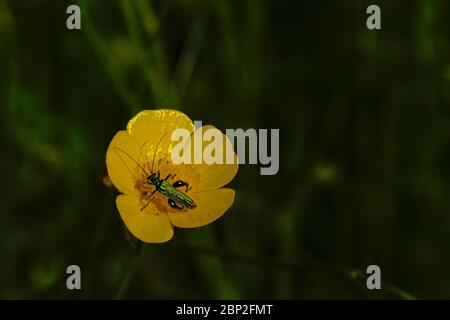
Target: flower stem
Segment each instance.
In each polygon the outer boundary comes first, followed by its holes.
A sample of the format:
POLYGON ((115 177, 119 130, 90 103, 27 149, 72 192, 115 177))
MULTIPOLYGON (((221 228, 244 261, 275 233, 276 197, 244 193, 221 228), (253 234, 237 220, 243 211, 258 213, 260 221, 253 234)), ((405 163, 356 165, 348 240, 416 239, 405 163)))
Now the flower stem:
POLYGON ((142 251, 143 246, 141 245, 140 245, 132 262, 126 270, 121 283, 115 297, 116 300, 122 300, 135 274, 142 256, 142 251))
MULTIPOLYGON (((323 272, 333 273, 338 276, 350 282, 361 294, 370 299, 374 298, 366 288, 364 285, 363 277, 361 272, 337 264, 316 262, 306 262, 280 261, 269 258, 247 256, 233 253, 223 252, 219 252, 212 249, 199 246, 183 246, 184 252, 189 252, 201 255, 207 255, 221 257, 235 262, 256 265, 266 265, 270 264, 274 267, 284 269, 303 270, 319 270, 323 272)), ((406 300, 413 300, 417 299, 416 297, 404 290, 384 281, 382 283, 382 287, 392 294, 406 300)))
POLYGON ((417 298, 411 294, 405 291, 405 290, 391 284, 390 283, 382 282, 382 288, 386 289, 387 291, 392 293, 405 300, 417 300, 417 298))

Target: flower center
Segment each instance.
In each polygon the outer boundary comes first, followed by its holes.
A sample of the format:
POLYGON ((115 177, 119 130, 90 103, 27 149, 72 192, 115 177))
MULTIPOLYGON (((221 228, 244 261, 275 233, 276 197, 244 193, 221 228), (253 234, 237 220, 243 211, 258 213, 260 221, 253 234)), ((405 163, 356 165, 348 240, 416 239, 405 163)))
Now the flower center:
POLYGON ((145 210, 151 202, 157 209, 158 213, 164 213, 178 211, 182 212, 188 210, 187 208, 177 209, 169 205, 169 197, 160 192, 156 186, 152 182, 149 178, 153 172, 159 180, 164 180, 172 185, 178 181, 182 181, 188 184, 188 186, 183 186, 176 189, 184 193, 196 202, 199 183, 199 177, 193 165, 189 164, 174 164, 171 159, 170 155, 163 153, 158 153, 155 155, 142 156, 139 163, 142 168, 137 168, 135 187, 139 190, 142 212, 147 213, 155 210, 145 210))

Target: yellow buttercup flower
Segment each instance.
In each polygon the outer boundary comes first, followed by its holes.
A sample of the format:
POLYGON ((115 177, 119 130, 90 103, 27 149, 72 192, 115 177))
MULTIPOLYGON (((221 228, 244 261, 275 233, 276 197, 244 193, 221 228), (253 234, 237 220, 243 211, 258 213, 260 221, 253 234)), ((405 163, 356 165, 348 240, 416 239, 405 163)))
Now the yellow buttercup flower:
POLYGON ((229 209, 233 202, 235 194, 234 190, 227 188, 221 188, 233 179, 237 172, 238 168, 237 158, 227 137, 211 126, 204 126, 197 132, 191 119, 183 113, 175 110, 146 110, 139 113, 128 122, 127 130, 118 131, 110 143, 106 155, 106 163, 109 177, 114 186, 122 193, 116 197, 116 204, 121 217, 129 231, 137 238, 147 243, 161 243, 170 240, 174 233, 174 227, 191 228, 207 225, 220 217, 229 209), (223 139, 223 164, 207 164, 194 162, 194 147, 204 150, 210 142, 197 141, 196 133, 205 132, 209 129, 217 131, 223 139), (170 198, 165 194, 161 193, 149 179, 151 173, 159 174, 159 181, 165 180, 192 200, 193 206, 183 206, 178 203, 169 204, 170 198), (171 135, 174 129, 185 129, 190 133, 185 149, 193 151, 187 163, 176 164, 172 161, 171 152, 179 142, 171 140, 171 135), (226 154, 232 152, 233 164, 225 164, 226 154))

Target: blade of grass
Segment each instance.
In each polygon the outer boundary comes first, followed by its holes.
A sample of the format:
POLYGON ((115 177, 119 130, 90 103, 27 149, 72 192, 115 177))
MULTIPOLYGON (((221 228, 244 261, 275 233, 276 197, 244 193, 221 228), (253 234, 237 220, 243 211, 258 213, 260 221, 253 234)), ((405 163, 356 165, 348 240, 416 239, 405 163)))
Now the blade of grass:
POLYGON ((113 51, 99 33, 94 25, 90 15, 88 2, 86 0, 82 0, 81 4, 83 8, 84 27, 83 29, 91 46, 95 52, 98 58, 103 65, 106 71, 109 75, 113 84, 121 98, 122 98, 130 112, 133 113, 137 112, 138 104, 135 96, 128 88, 126 84, 126 78, 124 72, 114 56, 113 51))

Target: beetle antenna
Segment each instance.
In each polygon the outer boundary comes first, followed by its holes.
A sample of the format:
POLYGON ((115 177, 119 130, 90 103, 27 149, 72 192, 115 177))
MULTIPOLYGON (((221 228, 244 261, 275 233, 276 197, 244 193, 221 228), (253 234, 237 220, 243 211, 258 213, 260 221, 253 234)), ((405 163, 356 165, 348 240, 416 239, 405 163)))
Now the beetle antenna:
MULTIPOLYGON (((147 177, 148 175, 148 174, 144 168, 129 154, 123 150, 115 146, 114 148, 116 152, 119 151, 126 155, 129 158, 146 174, 147 177)), ((133 175, 133 174, 122 158, 119 153, 117 153, 119 157, 124 164, 127 168, 129 172, 133 175)))
POLYGON ((142 151, 149 141, 148 139, 146 142, 144 142, 140 148, 139 153, 138 160, 137 158, 138 163, 140 163, 142 152, 142 151))
POLYGON ((152 162, 151 173, 153 173, 154 163, 156 154, 158 150, 160 144, 162 140, 167 134, 169 132, 165 132, 167 133, 164 133, 162 137, 160 139, 156 147, 154 155, 152 162))

